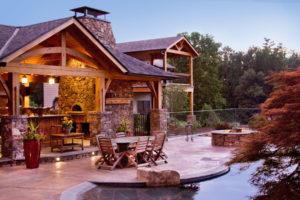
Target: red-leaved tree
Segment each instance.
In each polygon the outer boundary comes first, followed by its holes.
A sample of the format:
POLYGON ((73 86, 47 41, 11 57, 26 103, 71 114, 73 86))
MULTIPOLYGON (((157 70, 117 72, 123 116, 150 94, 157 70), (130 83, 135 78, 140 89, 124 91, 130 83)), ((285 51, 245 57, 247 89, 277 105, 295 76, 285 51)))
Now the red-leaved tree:
POLYGON ((300 200, 300 66, 295 72, 285 71, 273 74, 267 78, 268 82, 274 85, 274 91, 266 101, 260 106, 261 110, 261 114, 256 118, 256 127, 259 133, 247 136, 236 150, 233 158, 228 164, 251 162, 262 160, 262 164, 251 177, 250 182, 254 185, 258 187, 259 191, 252 199, 259 200, 300 200))

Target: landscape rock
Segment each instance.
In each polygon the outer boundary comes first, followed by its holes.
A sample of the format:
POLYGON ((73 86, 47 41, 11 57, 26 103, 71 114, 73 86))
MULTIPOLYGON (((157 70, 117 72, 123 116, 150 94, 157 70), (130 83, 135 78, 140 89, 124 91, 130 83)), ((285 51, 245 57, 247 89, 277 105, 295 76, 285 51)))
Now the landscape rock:
POLYGON ((146 168, 142 167, 144 168, 138 168, 137 171, 137 179, 146 183, 146 186, 150 187, 169 186, 175 186, 180 184, 180 176, 178 172, 173 170, 164 170, 156 169, 146 168))

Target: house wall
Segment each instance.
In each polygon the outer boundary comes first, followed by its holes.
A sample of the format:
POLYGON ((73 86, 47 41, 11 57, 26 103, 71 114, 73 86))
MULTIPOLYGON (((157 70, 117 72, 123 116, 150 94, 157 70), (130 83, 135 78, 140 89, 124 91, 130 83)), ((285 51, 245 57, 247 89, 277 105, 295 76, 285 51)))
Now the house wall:
MULTIPOLYGON (((133 129, 133 103, 132 100, 130 104, 106 104, 106 111, 108 112, 112 112, 111 119, 112 126, 112 130, 115 132, 117 128, 123 119, 128 120, 130 121, 129 127, 132 131, 133 129)), ((132 85, 131 81, 121 80, 113 80, 110 85, 109 90, 114 94, 115 98, 133 98, 133 92, 132 85)))
POLYGON ((55 85, 51 85, 48 83, 43 83, 43 102, 44 100, 43 105, 45 107, 52 107, 53 105, 53 100, 57 97, 58 97, 59 84, 57 83, 53 84, 55 85))
POLYGON ((138 109, 137 106, 137 102, 140 101, 150 101, 150 108, 152 108, 152 98, 151 93, 133 93, 133 113, 136 114, 138 110, 136 109, 138 109))

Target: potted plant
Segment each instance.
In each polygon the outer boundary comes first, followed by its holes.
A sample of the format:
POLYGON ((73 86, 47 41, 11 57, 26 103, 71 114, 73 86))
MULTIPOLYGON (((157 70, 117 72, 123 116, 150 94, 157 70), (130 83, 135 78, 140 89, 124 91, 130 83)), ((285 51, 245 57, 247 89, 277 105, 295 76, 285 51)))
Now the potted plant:
POLYGON ((123 132, 127 135, 125 136, 129 136, 131 135, 130 130, 128 127, 129 123, 129 120, 127 120, 123 119, 120 124, 117 128, 117 131, 118 133, 123 132))
POLYGON ((38 130, 38 126, 40 125, 36 125, 33 121, 29 121, 28 125, 27 126, 27 132, 23 135, 24 153, 25 158, 26 162, 26 167, 30 169, 37 168, 39 167, 40 156, 41 146, 41 139, 42 141, 45 137, 44 133, 38 130))
POLYGON ((73 126, 73 121, 68 119, 68 117, 64 117, 62 120, 62 126, 64 133, 68 134, 70 133, 73 126))

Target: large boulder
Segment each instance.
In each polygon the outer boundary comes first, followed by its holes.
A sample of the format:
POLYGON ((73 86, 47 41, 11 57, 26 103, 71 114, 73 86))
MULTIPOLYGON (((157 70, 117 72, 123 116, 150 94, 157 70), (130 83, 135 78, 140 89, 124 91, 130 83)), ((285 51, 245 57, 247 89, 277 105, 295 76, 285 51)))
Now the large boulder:
POLYGON ((180 176, 178 172, 173 170, 163 170, 159 169, 143 168, 138 168, 137 171, 137 179, 141 181, 144 181, 148 187, 168 186, 175 186, 180 184, 180 176))

